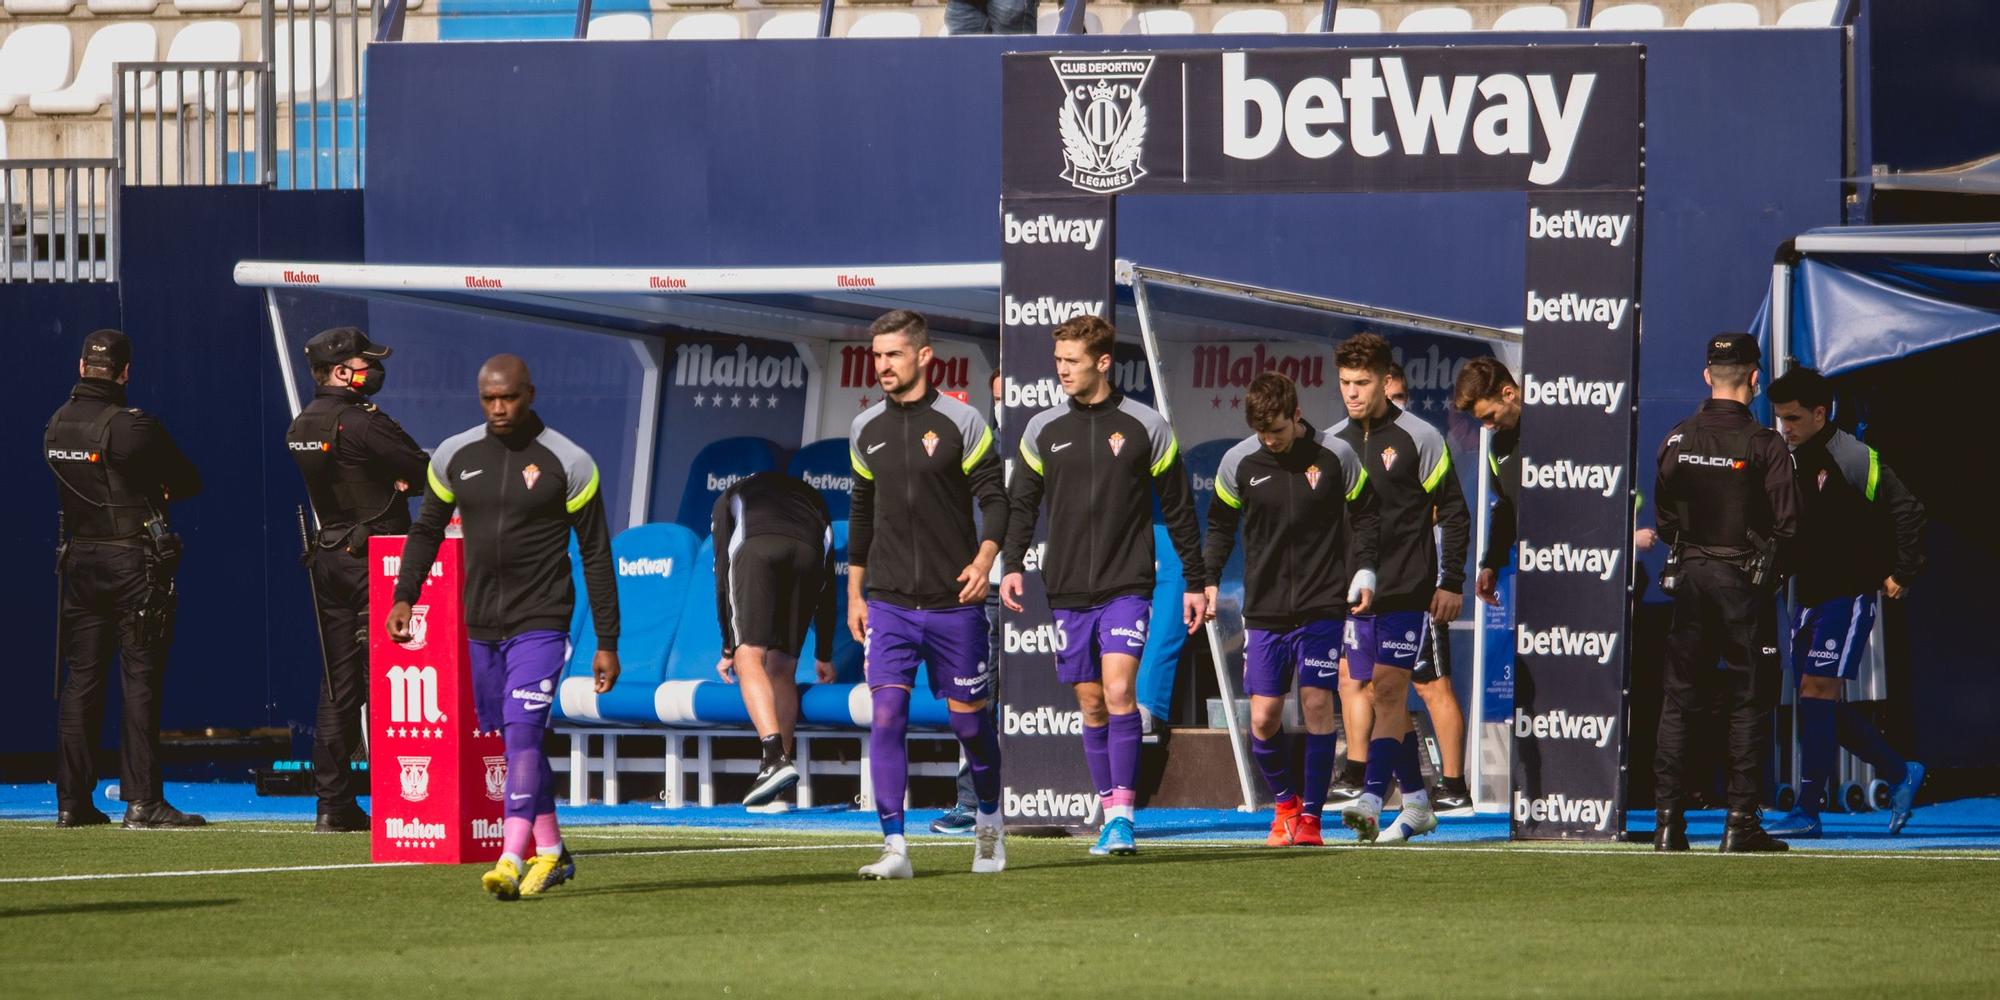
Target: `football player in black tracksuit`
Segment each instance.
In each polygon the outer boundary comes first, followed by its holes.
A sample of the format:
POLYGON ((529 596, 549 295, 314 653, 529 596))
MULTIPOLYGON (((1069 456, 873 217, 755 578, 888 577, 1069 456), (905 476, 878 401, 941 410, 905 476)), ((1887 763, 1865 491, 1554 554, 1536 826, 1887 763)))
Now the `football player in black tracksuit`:
POLYGON ((1725 851, 1783 851, 1788 846, 1763 830, 1758 812, 1762 764, 1780 675, 1774 601, 1798 531, 1800 500, 1791 457, 1778 433, 1756 423, 1747 405, 1757 392, 1761 351, 1748 334, 1721 334, 1709 342, 1705 375, 1712 397, 1664 441, 1657 460, 1658 528, 1673 552, 1660 584, 1674 599, 1673 619, 1665 648, 1662 709, 1656 746, 1656 850, 1685 850, 1684 783, 1688 715, 1715 696, 1728 723, 1728 817, 1721 848, 1725 851))
POLYGON ((78 379, 68 401, 52 416, 45 433, 45 460, 55 476, 67 538, 59 540, 60 651, 70 670, 60 692, 58 728, 58 827, 108 824, 109 818, 93 804, 96 781, 93 752, 98 743, 106 677, 114 654, 120 657, 123 699, 121 797, 126 803, 125 828, 199 827, 204 818, 179 811, 164 801, 158 764, 161 689, 171 638, 175 599, 173 578, 181 547, 166 518, 167 502, 192 498, 202 490, 201 477, 156 417, 124 404, 131 352, 129 340, 117 330, 98 330, 85 338, 78 379))
MULTIPOLYGON (((1345 615, 1366 612, 1373 598, 1378 525, 1375 499, 1358 454, 1341 438, 1323 440, 1299 410, 1295 383, 1278 372, 1266 372, 1254 378, 1246 394, 1245 418, 1256 433, 1233 446, 1219 462, 1204 553, 1209 580, 1219 579, 1232 551, 1240 523, 1245 544, 1245 687, 1251 695, 1252 751, 1276 805, 1267 846, 1322 846, 1321 817, 1336 757, 1335 704, 1345 615), (1281 727, 1284 702, 1296 671, 1307 733, 1302 782, 1295 785, 1281 727)), ((1207 594, 1212 616, 1217 590, 1212 583, 1207 594)))
POLYGON ((1878 775, 1893 786, 1889 833, 1898 834, 1910 817, 1926 768, 1897 754, 1868 719, 1841 698, 1846 681, 1854 679, 1875 623, 1877 590, 1891 600, 1901 599, 1923 569, 1924 507, 1874 450, 1827 420, 1834 396, 1829 381, 1813 369, 1800 367, 1773 381, 1769 393, 1782 435, 1792 449, 1803 504, 1795 582, 1797 610, 1790 647, 1798 690, 1797 707, 1801 762, 1797 807, 1769 831, 1780 838, 1819 838, 1819 811, 1835 764, 1835 745, 1843 746, 1875 767, 1878 775))
POLYGON ((561 840, 555 810, 553 774, 542 745, 567 653, 568 630, 575 599, 568 545, 575 533, 598 645, 592 664, 594 693, 608 692, 618 677, 619 605, 598 468, 589 454, 569 438, 546 426, 531 408, 536 394, 524 361, 503 353, 483 364, 476 381, 486 423, 449 438, 434 451, 426 470, 427 492, 417 520, 410 530, 385 627, 393 641, 409 642, 412 604, 422 592, 454 509, 461 514, 464 558, 463 602, 477 722, 483 731, 502 730, 507 756, 502 857, 482 879, 483 889, 502 901, 541 893, 574 877, 574 862, 561 840), (536 849, 533 859, 523 858, 531 839, 536 849))
POLYGON ((866 649, 866 676, 872 704, 871 760, 876 806, 886 840, 882 858, 859 871, 864 878, 906 878, 912 874, 904 833, 903 799, 907 785, 907 733, 910 701, 919 663, 926 664, 931 695, 946 701, 950 726, 959 739, 975 786, 975 873, 999 873, 1005 866, 999 742, 990 703, 995 675, 989 655, 990 626, 983 605, 1007 525, 1007 499, 993 431, 979 410, 930 386, 926 373, 933 356, 924 318, 904 309, 883 315, 872 325, 871 351, 885 399, 856 416, 849 433, 854 478, 849 533, 849 628, 866 649))
POLYGON ((760 738, 761 764, 743 801, 752 807, 766 804, 799 780, 791 755, 799 702, 795 671, 809 627, 815 635, 815 676, 821 684, 835 679, 832 661, 837 592, 831 519, 823 496, 809 484, 780 472, 766 470, 737 481, 719 496, 712 510, 717 609, 723 644, 717 672, 728 683, 741 683, 745 707, 760 738))
POLYGON ((1343 697, 1355 702, 1366 696, 1373 710, 1363 795, 1343 811, 1343 820, 1362 842, 1400 843, 1436 828, 1436 821, 1421 770, 1417 743, 1405 705, 1411 676, 1437 657, 1435 632, 1457 618, 1462 606, 1463 567, 1469 538, 1469 516, 1444 437, 1435 427, 1388 402, 1383 379, 1394 360, 1387 340, 1367 332, 1345 340, 1335 351, 1346 417, 1322 436, 1342 438, 1359 454, 1379 500, 1380 531, 1377 555, 1377 594, 1371 614, 1348 616, 1343 697), (1404 810, 1387 832, 1379 829, 1379 812, 1392 772, 1403 793, 1404 810))
POLYGON ((367 698, 368 614, 367 538, 408 533, 411 522, 406 497, 423 483, 428 456, 394 420, 368 400, 383 388, 389 348, 374 344, 356 327, 338 327, 318 333, 303 347, 317 387, 313 398, 293 421, 286 434, 287 450, 301 470, 319 527, 302 557, 311 576, 324 661, 313 753, 318 802, 316 833, 369 830, 369 817, 357 806, 348 761, 362 741, 361 710, 367 698))
POLYGON ((1050 543, 1042 567, 1048 603, 1067 642, 1057 656, 1058 679, 1074 688, 1082 714, 1086 761, 1108 817, 1093 855, 1136 853, 1133 818, 1142 731, 1135 690, 1136 673, 1144 652, 1155 580, 1151 501, 1155 495, 1184 569, 1183 623, 1191 634, 1206 619, 1206 577, 1191 487, 1171 429, 1160 413, 1117 392, 1109 380, 1116 331, 1101 318, 1085 315, 1054 328, 1056 375, 1068 400, 1036 415, 1025 426, 1012 482, 1001 601, 1019 614, 1026 554, 1046 498, 1050 543))

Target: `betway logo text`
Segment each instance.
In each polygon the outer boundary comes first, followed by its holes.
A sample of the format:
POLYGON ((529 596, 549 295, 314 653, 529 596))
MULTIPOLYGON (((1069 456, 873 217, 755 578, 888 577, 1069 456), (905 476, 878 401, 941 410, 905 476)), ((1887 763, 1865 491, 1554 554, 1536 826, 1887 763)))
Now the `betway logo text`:
POLYGON ((1249 351, 1233 351, 1229 344, 1196 346, 1193 350, 1194 364, 1192 387, 1198 389, 1247 387, 1260 374, 1267 371, 1276 371, 1290 378, 1300 387, 1312 388, 1325 386, 1323 356, 1287 354, 1267 351, 1266 345, 1258 344, 1249 351))
POLYGON ((670 557, 664 558, 643 558, 627 559, 620 556, 617 560, 617 575, 623 577, 637 577, 656 576, 664 578, 672 576, 674 560, 670 557))
POLYGON ((385 834, 389 839, 410 840, 443 840, 446 833, 445 826, 440 823, 428 823, 391 817, 386 822, 385 834))
POLYGON ((739 388, 796 388, 805 386, 807 377, 804 362, 796 356, 753 356, 748 345, 739 343, 734 352, 718 354, 712 344, 684 344, 676 348, 675 386, 713 386, 739 388))
POLYGON ((1474 147, 1481 155, 1531 155, 1538 126, 1548 152, 1531 166, 1526 179, 1540 187, 1563 179, 1587 109, 1596 74, 1577 74, 1569 80, 1566 97, 1559 92, 1553 75, 1425 76, 1412 81, 1398 56, 1377 59, 1352 58, 1346 78, 1308 77, 1284 95, 1274 83, 1249 75, 1248 53, 1230 52, 1222 54, 1223 152, 1232 159, 1261 160, 1276 151, 1281 142, 1302 158, 1325 159, 1348 147, 1360 157, 1373 158, 1399 151, 1406 156, 1427 156, 1433 144, 1440 155, 1459 155, 1469 126, 1474 147), (1387 98, 1393 131, 1378 125, 1378 101, 1387 98), (1333 126, 1347 124, 1345 139, 1333 126))
POLYGON ((1607 297, 1587 297, 1570 291, 1546 297, 1531 288, 1527 293, 1527 322, 1572 323, 1593 323, 1602 325, 1608 330, 1618 330, 1623 323, 1631 303, 1629 298, 1607 297))
POLYGON ((841 475, 832 473, 818 474, 807 473, 801 476, 802 480, 816 489, 824 491, 852 491, 854 484, 854 478, 850 475, 841 475))
POLYGON ((1518 549, 1520 572, 1567 573, 1587 573, 1596 575, 1600 580, 1609 581, 1615 574, 1623 554, 1621 549, 1576 547, 1564 542, 1538 549, 1525 540, 1520 542, 1518 549))
POLYGON ((1605 748, 1615 732, 1616 716, 1573 715, 1561 709, 1532 716, 1517 709, 1514 718, 1516 736, 1523 738, 1580 740, 1590 742, 1598 748, 1605 748))
POLYGON ((1525 488, 1593 490, 1606 497, 1612 496, 1618 488, 1624 472, 1623 465, 1595 465, 1578 463, 1565 459, 1539 464, 1524 456, 1522 462, 1522 483, 1525 488))
POLYGON ((1592 658, 1600 665, 1607 665, 1614 656, 1619 637, 1617 632, 1579 631, 1561 625, 1540 632, 1523 623, 1517 627, 1517 655, 1567 656, 1592 658))
POLYGON ((1529 238, 1554 240, 1573 239, 1603 240, 1613 247, 1621 246, 1626 239, 1633 217, 1629 214, 1593 214, 1574 209, 1545 215, 1538 207, 1530 207, 1529 238))
POLYGON ((1540 378, 1528 373, 1525 377, 1524 393, 1526 405, 1557 406, 1585 406, 1601 408, 1607 414, 1613 413, 1625 396, 1628 387, 1625 381, 1584 380, 1565 375, 1552 379, 1540 378))
POLYGON ((1513 814, 1516 822, 1548 822, 1587 826, 1599 831, 1606 830, 1613 816, 1611 800, 1573 799, 1559 793, 1531 799, 1516 792, 1513 799, 1513 814))
POLYGON ((1005 787, 1003 799, 1003 814, 1010 817, 1061 819, 1077 819, 1087 824, 1095 822, 1098 814, 1098 797, 1092 793, 1061 793, 1045 788, 1018 794, 1010 787, 1005 787))
POLYGON ((1090 315, 1103 315, 1104 300, 1061 300, 1048 296, 1023 300, 1010 296, 1005 296, 1003 322, 1010 326, 1054 326, 1076 317, 1090 315))
POLYGON ((1067 638, 1063 631, 1053 623, 1040 625, 1030 629, 1018 629, 1010 623, 1004 626, 1004 651, 1008 653, 1034 653, 1053 654, 1066 648, 1067 638))
POLYGON ((1047 214, 1019 220, 1011 213, 1003 213, 1003 240, 1009 244, 1081 244, 1086 251, 1095 250, 1106 226, 1107 219, 1066 219, 1055 215, 1047 214))
POLYGON ((1028 712, 1018 711, 1010 705, 1005 705, 1003 717, 1003 733, 1007 735, 1070 736, 1082 734, 1082 715, 1080 711, 1066 711, 1050 706, 1039 706, 1028 712))

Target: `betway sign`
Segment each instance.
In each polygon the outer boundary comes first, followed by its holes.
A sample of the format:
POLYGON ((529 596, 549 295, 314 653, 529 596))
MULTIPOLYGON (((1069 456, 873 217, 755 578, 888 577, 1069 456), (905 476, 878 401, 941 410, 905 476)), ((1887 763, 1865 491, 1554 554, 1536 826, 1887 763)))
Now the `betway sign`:
POLYGON ((1317 160, 1342 155, 1373 159, 1394 154, 1400 157, 1527 155, 1541 149, 1526 178, 1531 185, 1546 186, 1563 180, 1590 102, 1597 75, 1579 72, 1562 82, 1549 73, 1413 74, 1402 57, 1351 57, 1342 77, 1308 76, 1284 90, 1256 72, 1255 53, 1229 52, 1222 54, 1222 148, 1226 156, 1239 160, 1262 160, 1285 146, 1297 156, 1317 160))

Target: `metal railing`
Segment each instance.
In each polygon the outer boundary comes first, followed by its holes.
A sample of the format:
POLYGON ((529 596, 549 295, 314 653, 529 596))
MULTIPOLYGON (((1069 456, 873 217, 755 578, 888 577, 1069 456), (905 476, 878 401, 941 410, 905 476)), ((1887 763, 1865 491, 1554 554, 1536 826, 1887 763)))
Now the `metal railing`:
MULTIPOLYGON (((261 4, 262 57, 271 70, 265 76, 259 102, 260 148, 273 154, 259 157, 265 183, 287 188, 361 188, 363 181, 362 105, 365 90, 360 51, 374 33, 357 0, 289 0, 282 12, 274 0, 261 4), (280 22, 289 41, 281 47, 277 35, 280 22), (322 24, 326 32, 326 47, 320 45, 322 24), (343 124, 349 145, 342 148, 343 124), (281 60, 280 48, 291 49, 281 60), (329 127, 323 136, 322 121, 329 127)), ((380 11, 383 16, 400 15, 400 9, 380 11)))
POLYGON ((258 184, 265 179, 255 159, 263 129, 249 109, 264 88, 269 71, 262 62, 149 62, 118 64, 113 93, 114 157, 122 165, 121 182, 132 186, 258 184))
POLYGON ((0 159, 0 282, 31 281, 109 281, 114 279, 117 161, 113 159, 0 159))

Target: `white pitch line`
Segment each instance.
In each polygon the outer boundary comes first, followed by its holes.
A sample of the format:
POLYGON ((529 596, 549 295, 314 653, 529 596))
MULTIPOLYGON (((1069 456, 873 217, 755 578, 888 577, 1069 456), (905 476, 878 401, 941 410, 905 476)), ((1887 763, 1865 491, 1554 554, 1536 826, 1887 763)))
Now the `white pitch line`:
POLYGON ((109 880, 137 878, 200 877, 226 875, 343 870, 415 866, 416 862, 343 863, 341 864, 152 872, 79 874, 71 875, 0 878, 0 884, 16 884, 109 880))
MULTIPOLYGON (((1830 851, 1804 851, 1737 853, 1723 854, 1719 851, 1657 852, 1637 847, 1628 849, 1587 847, 1533 847, 1502 845, 1483 846, 1435 844, 1431 845, 1373 846, 1341 842, 1326 845, 1331 848, 1343 848, 1383 854, 1414 852, 1520 854, 1655 857, 1663 854, 1673 857, 1783 858, 1853 860, 1892 860, 2000 862, 2000 853, 1978 855, 1933 853, 1914 851, 1907 853, 1873 853, 1830 851)), ((1151 840, 1142 842, 1143 847, 1177 847, 1181 848, 1224 847, 1244 848, 1264 846, 1250 841, 1188 841, 1151 840)))

